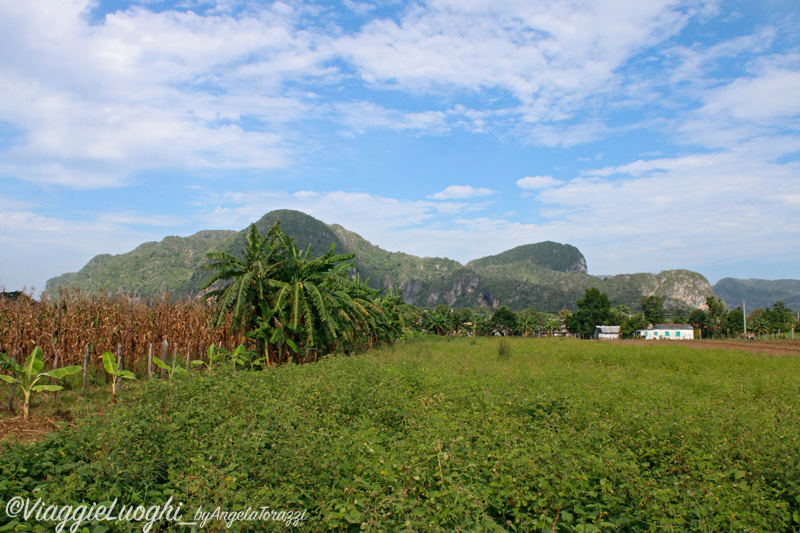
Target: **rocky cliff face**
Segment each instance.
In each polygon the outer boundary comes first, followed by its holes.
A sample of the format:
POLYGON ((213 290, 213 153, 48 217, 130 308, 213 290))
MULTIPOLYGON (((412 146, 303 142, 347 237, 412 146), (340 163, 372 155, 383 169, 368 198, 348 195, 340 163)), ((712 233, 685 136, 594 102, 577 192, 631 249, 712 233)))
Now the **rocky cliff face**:
POLYGON ((657 275, 658 285, 654 293, 663 296, 665 301, 665 307, 669 309, 692 309, 699 308, 707 310, 706 298, 714 295, 713 289, 706 278, 696 273, 684 270, 664 271, 657 275))

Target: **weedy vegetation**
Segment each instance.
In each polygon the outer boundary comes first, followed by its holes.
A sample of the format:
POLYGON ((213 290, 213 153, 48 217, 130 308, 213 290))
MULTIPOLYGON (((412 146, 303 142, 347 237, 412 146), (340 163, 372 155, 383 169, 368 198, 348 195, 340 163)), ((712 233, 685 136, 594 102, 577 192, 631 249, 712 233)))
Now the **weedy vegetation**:
POLYGON ((81 366, 72 366, 53 369, 48 372, 44 372, 44 365, 41 348, 37 345, 27 358, 23 365, 19 365, 5 354, 0 354, 0 368, 11 371, 16 377, 0 374, 0 380, 20 388, 24 396, 22 411, 24 420, 28 420, 29 416, 30 399, 33 393, 45 391, 54 392, 64 389, 61 385, 53 384, 37 384, 44 377, 57 380, 81 371, 81 366))
POLYGON ((116 403, 116 394, 118 389, 118 385, 122 379, 136 380, 136 378, 134 374, 128 370, 120 369, 118 364, 114 357, 114 355, 111 351, 107 351, 102 354, 102 359, 105 371, 111 376, 111 383, 112 403, 116 403))
MULTIPOLYGON (((233 373, 225 363, 172 380, 152 380, 130 389, 104 416, 85 416, 51 437, 28 445, 5 445, 0 452, 0 502, 16 496, 44 499, 49 504, 119 501, 129 505, 153 505, 173 499, 182 503, 187 518, 199 507, 238 510, 253 506, 308 511, 301 531, 541 531, 580 532, 797 531, 800 526, 800 465, 797 460, 800 432, 800 359, 721 350, 696 350, 680 345, 624 345, 561 339, 503 339, 514 357, 498 358, 498 339, 424 337, 347 357, 324 357, 316 364, 270 366, 261 371, 233 373)), ((50 531, 50 525, 0 515, 0 530, 50 531)), ((141 523, 91 523, 80 531, 139 531, 141 523)), ((238 523, 228 531, 283 531, 283 522, 238 523)), ((184 531, 183 526, 163 522, 158 531, 184 531)), ((207 531, 226 531, 225 524, 215 522, 207 531)))

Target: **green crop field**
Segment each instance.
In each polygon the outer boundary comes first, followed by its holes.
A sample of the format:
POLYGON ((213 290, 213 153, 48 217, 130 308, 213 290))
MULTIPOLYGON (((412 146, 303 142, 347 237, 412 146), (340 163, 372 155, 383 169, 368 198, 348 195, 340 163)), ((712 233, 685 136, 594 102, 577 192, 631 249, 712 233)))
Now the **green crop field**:
MULTIPOLYGON (((306 512, 296 527, 277 519, 231 521, 229 531, 457 531, 654 531, 799 531, 800 523, 800 359, 723 350, 696 350, 678 344, 628 345, 566 339, 505 339, 468 339, 424 338, 351 357, 327 358, 316 364, 288 365, 255 372, 197 372, 124 390, 117 406, 103 406, 103 415, 86 415, 47 439, 25 445, 4 446, 0 451, 0 531, 54 531, 54 523, 4 516, 3 509, 12 498, 41 498, 46 505, 93 504, 118 500, 119 505, 158 505, 171 498, 182 505, 183 521, 192 521, 197 509, 232 511, 264 507, 290 516, 306 512)), ((193 526, 162 520, 151 531, 226 531, 225 524, 215 520, 193 526)), ((146 522, 92 522, 77 531, 142 531, 146 522)))

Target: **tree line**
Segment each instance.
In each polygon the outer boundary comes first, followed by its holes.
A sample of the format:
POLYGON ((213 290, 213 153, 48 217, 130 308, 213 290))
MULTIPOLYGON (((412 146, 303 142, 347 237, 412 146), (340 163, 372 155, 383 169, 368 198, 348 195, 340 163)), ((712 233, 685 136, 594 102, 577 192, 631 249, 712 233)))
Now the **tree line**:
POLYGON ((654 295, 643 297, 641 301, 642 313, 632 313, 628 307, 620 305, 612 307, 607 294, 603 293, 596 288, 591 288, 586 291, 584 298, 576 302, 579 311, 565 316, 565 323, 570 332, 585 337, 591 336, 598 325, 607 325, 620 326, 622 337, 633 337, 638 330, 646 329, 650 325, 665 323, 682 324, 690 324, 706 338, 737 336, 744 333, 746 324, 747 331, 758 334, 785 333, 793 331, 800 326, 796 313, 781 301, 775 302, 772 307, 755 309, 745 317, 741 306, 729 311, 724 301, 715 296, 707 296, 705 309, 693 309, 688 315, 680 314, 667 318, 663 297, 654 295))

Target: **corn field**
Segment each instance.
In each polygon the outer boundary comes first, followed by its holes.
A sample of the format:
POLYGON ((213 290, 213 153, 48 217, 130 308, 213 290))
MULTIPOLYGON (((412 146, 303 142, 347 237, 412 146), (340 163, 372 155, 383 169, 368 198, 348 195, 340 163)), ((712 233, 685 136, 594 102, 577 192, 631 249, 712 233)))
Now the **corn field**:
POLYGON ((155 354, 160 356, 161 345, 165 339, 169 342, 169 355, 177 354, 182 361, 189 354, 192 359, 200 358, 203 348, 213 343, 230 348, 243 342, 241 334, 233 331, 229 318, 219 327, 210 327, 213 309, 204 302, 145 301, 133 297, 98 295, 87 296, 76 292, 64 292, 60 299, 37 301, 24 296, 14 300, 0 297, 0 351, 21 363, 36 346, 42 347, 46 367, 82 364, 88 346, 90 363, 93 367, 102 368, 101 354, 106 350, 115 351, 121 346, 126 368, 141 368, 146 364, 151 343, 155 354))

